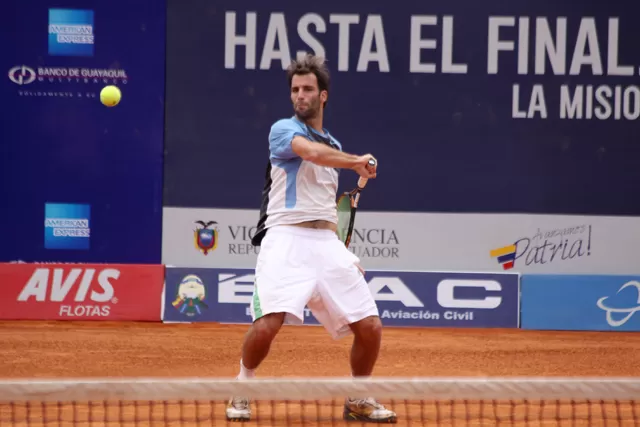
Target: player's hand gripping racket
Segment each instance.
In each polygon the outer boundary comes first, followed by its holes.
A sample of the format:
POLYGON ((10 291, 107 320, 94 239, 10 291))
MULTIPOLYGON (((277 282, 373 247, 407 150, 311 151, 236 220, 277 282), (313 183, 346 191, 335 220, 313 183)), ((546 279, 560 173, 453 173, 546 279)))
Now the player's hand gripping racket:
MULTIPOLYGON (((361 192, 367 184, 368 178, 360 177, 357 183, 357 187, 350 191, 342 194, 339 198, 337 204, 337 211, 338 219, 337 230, 339 238, 344 243, 346 247, 349 247, 352 235, 356 213, 361 193, 361 192)), ((369 165, 372 166, 376 166, 376 160, 370 158, 369 165)))

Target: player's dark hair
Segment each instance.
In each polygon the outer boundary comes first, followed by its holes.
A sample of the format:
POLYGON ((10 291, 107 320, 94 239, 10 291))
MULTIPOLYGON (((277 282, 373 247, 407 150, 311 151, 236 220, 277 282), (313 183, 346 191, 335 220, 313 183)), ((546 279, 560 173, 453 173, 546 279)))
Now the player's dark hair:
POLYGON ((304 75, 312 73, 316 76, 320 92, 325 91, 329 92, 330 80, 329 70, 326 66, 324 58, 312 55, 313 54, 308 54, 300 59, 291 60, 291 63, 287 69, 287 77, 290 89, 291 88, 293 75, 304 75))

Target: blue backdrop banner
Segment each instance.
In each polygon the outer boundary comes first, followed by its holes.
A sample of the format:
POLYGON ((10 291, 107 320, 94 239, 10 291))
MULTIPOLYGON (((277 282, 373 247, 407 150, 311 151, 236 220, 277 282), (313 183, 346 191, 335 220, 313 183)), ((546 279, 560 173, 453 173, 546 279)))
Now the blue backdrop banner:
MULTIPOLYGON (((373 153, 380 161, 379 177, 369 183, 363 209, 385 211, 500 212, 570 214, 640 214, 640 199, 627 196, 640 192, 640 168, 635 166, 640 150, 635 131, 640 113, 639 65, 636 44, 640 31, 635 18, 640 12, 640 3, 622 0, 577 3, 567 0, 396 2, 344 1, 330 0, 314 4, 281 0, 230 2, 168 0, 166 206, 185 207, 258 208, 264 180, 270 126, 278 119, 293 114, 284 69, 296 54, 308 52, 326 56, 333 77, 324 124, 349 153, 373 153)), ((341 180, 341 189, 354 187, 356 175, 347 171, 341 180)))
POLYGON ((522 277, 521 290, 521 324, 523 329, 552 330, 616 331, 640 331, 640 315, 636 314, 640 309, 640 276, 604 275, 530 275, 526 274, 522 277))
POLYGON ((142 263, 159 263, 161 256, 162 172, 164 109, 166 3, 162 0, 114 1, 107 2, 70 0, 62 3, 43 0, 27 0, 18 3, 0 16, 3 50, 0 56, 2 112, 2 141, 0 145, 0 198, 2 202, 0 221, 4 225, 0 247, 0 261, 27 261, 142 263), (116 86, 120 92, 119 104, 109 108, 101 103, 100 94, 105 86, 116 86))
MULTIPOLYGON (((365 276, 377 303, 383 324, 391 326, 438 327, 488 327, 517 328, 519 312, 518 300, 519 274, 504 274, 368 271, 365 276)), ((251 317, 249 309, 254 287, 254 270, 246 269, 166 268, 165 306, 163 320, 170 321, 240 323, 251 323, 251 317)), ((309 309, 304 310, 304 323, 318 325, 317 321, 309 309)))

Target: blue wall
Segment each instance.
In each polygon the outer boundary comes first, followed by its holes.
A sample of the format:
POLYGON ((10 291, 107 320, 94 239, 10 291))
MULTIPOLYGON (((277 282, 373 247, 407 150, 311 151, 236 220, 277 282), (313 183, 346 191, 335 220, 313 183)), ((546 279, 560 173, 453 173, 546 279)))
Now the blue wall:
MULTIPOLYGON (((166 4, 162 1, 76 1, 54 2, 42 0, 24 1, 1 17, 3 53, 0 57, 0 69, 4 70, 0 91, 2 114, 2 142, 0 146, 0 201, 0 222, 3 226, 0 261, 49 261, 159 263, 161 256, 162 178, 164 123, 165 45, 166 4), (89 205, 88 223, 45 227, 45 206, 49 204, 89 205), (85 242, 63 248, 48 249, 45 245, 45 233, 52 234, 53 227, 65 233, 83 233, 90 236, 70 239, 85 242), (107 85, 117 85, 123 95, 119 106, 108 108, 99 101, 100 90, 107 85), (110 70, 114 75, 106 79, 80 78, 97 70, 110 70), (71 25, 83 25, 78 38, 63 37, 75 29, 71 25), (67 76, 48 79, 47 70, 67 76), (59 34, 63 41, 76 40, 85 43, 55 43, 59 34), (61 12, 49 11, 56 8, 67 9, 61 12)), ((47 219, 76 219, 71 208, 61 217, 47 219)))
MULTIPOLYGON (((3 225, 0 260, 160 263, 162 206, 259 208, 267 156, 267 136, 272 122, 292 114, 283 66, 298 51, 325 50, 333 78, 325 124, 349 152, 375 154, 380 162, 380 177, 370 183, 377 195, 365 201, 368 211, 509 212, 611 215, 639 215, 640 191, 639 145, 635 133, 640 107, 639 72, 635 44, 640 31, 633 18, 640 9, 635 3, 619 0, 605 3, 540 0, 509 3, 495 0, 479 3, 457 0, 437 3, 326 2, 309 5, 282 1, 217 2, 209 0, 113 2, 28 0, 0 17, 3 45, 0 66, 6 73, 0 85, 3 123, 0 150, 0 220, 3 225), (72 24, 86 25, 95 42, 90 46, 49 46, 59 35, 49 33, 51 23, 55 32, 72 24), (116 79, 35 78, 53 67, 68 74, 85 70, 121 70, 116 79), (57 227, 87 236, 81 244, 54 249, 44 238, 57 227), (98 101, 100 89, 111 83, 122 88, 120 105, 109 109, 98 101), (72 204, 65 218, 46 217, 46 204, 72 204), (566 39, 565 49, 552 62, 545 48, 566 39), (234 39, 254 31, 247 48, 234 45, 234 39), (583 90, 585 99, 567 114, 576 90, 583 90), (77 9, 94 13, 54 13, 50 22, 50 8, 77 9), (87 218, 73 216, 71 212, 88 212, 87 218), (282 64, 278 50, 287 48, 282 64), (508 50, 496 49, 500 40, 508 50), (530 103, 532 90, 539 95, 530 103)), ((340 189, 354 186, 356 174, 346 171, 340 189)))
MULTIPOLYGON (((465 0, 420 3, 410 2, 328 1, 311 5, 281 0, 233 3, 193 0, 188 5, 176 0, 168 2, 166 206, 258 208, 267 158, 267 136, 272 122, 292 114, 284 71, 277 51, 270 62, 268 53, 285 48, 284 58, 321 46, 325 50, 333 78, 325 124, 349 153, 373 153, 380 161, 379 178, 371 182, 377 196, 365 200, 367 210, 392 211, 483 212, 637 215, 640 211, 640 199, 627 196, 640 191, 640 168, 634 167, 640 151, 634 134, 640 109, 636 44, 640 31, 633 17, 640 11, 640 6, 627 1, 577 3, 553 0, 510 2, 492 0, 478 3, 465 0), (585 94, 583 118, 562 118, 562 89, 566 85, 565 101, 572 102, 577 87, 585 94), (542 49, 545 40, 566 40, 564 51, 551 63, 542 49), (615 96, 617 87, 630 106, 625 117, 624 102, 614 105, 605 95, 615 96), (546 108, 529 108, 535 86, 546 108), (358 64, 376 50, 384 61, 358 64), (237 37, 248 35, 250 49, 233 43, 237 37), (513 44, 512 50, 497 50, 497 40, 513 44), (432 39, 436 48, 418 49, 429 44, 419 39, 432 39), (553 39, 545 37, 547 27, 553 39), (594 92, 587 103, 587 91, 594 92), (538 74, 537 64, 545 64, 538 74)), ((357 176, 347 171, 340 184, 352 188, 357 176)))

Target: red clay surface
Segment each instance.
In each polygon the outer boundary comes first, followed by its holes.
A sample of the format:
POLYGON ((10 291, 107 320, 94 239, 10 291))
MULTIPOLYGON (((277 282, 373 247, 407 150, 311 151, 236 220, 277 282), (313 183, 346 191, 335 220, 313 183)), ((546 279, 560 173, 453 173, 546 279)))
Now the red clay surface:
MULTIPOLYGON (((235 377, 238 371, 241 344, 248 325, 123 323, 107 322, 0 322, 0 377, 11 378, 94 377, 235 377)), ((383 343, 374 376, 633 376, 640 372, 640 333, 612 333, 544 332, 517 330, 485 330, 385 328, 383 335, 383 343)), ((306 377, 349 376, 348 362, 351 337, 334 342, 321 327, 301 326, 285 326, 273 344, 270 354, 258 371, 259 376, 306 377)), ((215 420, 221 424, 223 407, 217 404, 215 420)), ((259 425, 283 425, 284 418, 277 421, 264 421, 259 425)), ((420 408, 407 407, 398 413, 420 412, 420 408)), ((284 408, 280 404, 275 411, 277 417, 284 417, 284 408)), ((5 421, 7 409, 0 410, 0 420, 5 421)), ((628 415, 632 413, 630 407, 621 411, 628 415)), ((300 409, 290 408, 289 414, 297 413, 300 409)), ((339 417, 339 408, 334 408, 334 417, 339 417)), ((578 408, 578 414, 585 413, 586 408, 578 408)), ((9 425, 24 425, 19 420, 9 425)), ((636 412, 640 417, 640 406, 636 405, 636 412)), ((399 425, 407 425, 401 417, 399 425)))

